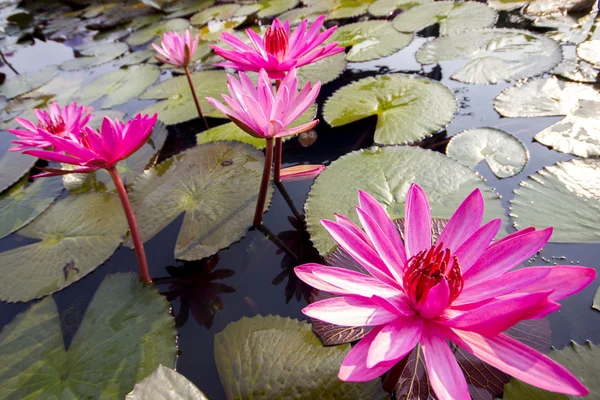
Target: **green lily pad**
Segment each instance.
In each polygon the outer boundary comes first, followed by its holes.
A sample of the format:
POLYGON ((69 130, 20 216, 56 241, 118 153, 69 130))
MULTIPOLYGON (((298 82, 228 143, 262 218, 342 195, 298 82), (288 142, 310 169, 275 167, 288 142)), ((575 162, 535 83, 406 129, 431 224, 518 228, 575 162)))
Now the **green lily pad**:
POLYGON ((89 104, 106 95, 105 99, 102 103, 102 108, 110 108, 117 105, 123 104, 143 93, 146 88, 157 80, 160 74, 159 67, 147 64, 142 65, 135 65, 117 70, 100 76, 92 81, 73 97, 78 103, 89 104))
POLYGON ((16 77, 12 77, 4 82, 4 84, 0 85, 0 95, 7 97, 9 99, 16 97, 29 92, 47 83, 57 74, 57 70, 56 66, 48 66, 35 73, 31 74, 24 73, 16 77))
POLYGON ((63 70, 69 71, 81 69, 97 66, 110 61, 120 56, 129 50, 126 43, 117 42, 115 43, 109 43, 99 44, 93 47, 87 48, 80 52, 83 57, 75 58, 64 62, 59 66, 63 70))
POLYGON ((600 233, 597 228, 600 221, 600 190, 597 184, 600 180, 600 159, 585 159, 561 162, 539 171, 527 180, 520 183, 520 187, 515 192, 515 196, 511 202, 511 214, 516 228, 520 229, 530 226, 538 228, 544 228, 552 225, 554 229, 552 237, 550 241, 562 243, 586 242, 600 242, 600 233))
POLYGON ((18 181, 22 177, 33 167, 37 160, 37 158, 17 152, 12 152, 8 151, 11 146, 11 141, 16 137, 8 132, 0 132, 0 149, 2 149, 0 159, 0 193, 3 192, 18 181))
POLYGON ((157 53, 150 50, 138 50, 140 51, 135 51, 128 54, 122 57, 115 61, 114 65, 121 67, 124 66, 128 66, 140 64, 146 61, 152 57, 157 53))
POLYGON ((221 21, 226 20, 233 17, 236 11, 240 8, 240 4, 223 4, 207 8, 193 15, 190 19, 190 24, 201 26, 206 24, 210 21, 214 20, 221 21))
POLYGON ((60 290, 88 274, 108 259, 120 244, 127 230, 127 225, 118 197, 106 194, 93 193, 77 196, 69 196, 57 202, 38 218, 17 233, 40 241, 0 253, 0 272, 4 278, 0 281, 0 299, 8 302, 27 301, 45 296, 60 290))
POLYGON ((98 288, 68 349, 65 349, 61 319, 57 306, 50 296, 35 304, 16 317, 0 331, 0 349, 6 357, 0 366, 0 374, 3 378, 0 384, 0 391, 5 399, 85 399, 123 398, 133 388, 134 384, 152 373, 160 364, 173 365, 176 353, 176 331, 173 319, 169 314, 170 306, 154 287, 140 283, 136 275, 130 273, 109 275, 98 288))
POLYGON ((368 7, 376 0, 303 0, 303 3, 308 6, 319 5, 328 9, 327 20, 343 19, 356 17, 367 13, 368 7))
POLYGON ((235 13, 236 16, 247 16, 255 13, 259 18, 265 18, 275 16, 294 8, 299 4, 299 0, 261 0, 257 2, 242 5, 235 13))
POLYGON ((372 16, 381 17, 391 15, 394 11, 399 9, 405 11, 412 9, 414 7, 434 1, 435 0, 377 0, 369 6, 368 11, 372 16))
POLYGON ((187 17, 200 11, 206 8, 210 7, 214 5, 214 0, 185 0, 182 5, 179 1, 174 5, 168 6, 165 11, 169 13, 168 18, 174 18, 187 17))
POLYGON ((457 109, 457 101, 450 89, 436 81, 426 78, 413 75, 395 74, 389 74, 380 76, 364 78, 341 88, 328 98, 324 106, 323 117, 332 127, 337 127, 375 115, 378 117, 374 140, 380 144, 403 144, 410 143, 420 140, 445 127, 452 119, 457 109))
POLYGON ((31 185, 27 186, 27 178, 25 177, 17 184, 12 187, 6 192, 0 195, 0 239, 25 226, 46 210, 61 192, 63 188, 60 177, 56 177, 44 179, 36 179, 31 185))
POLYGON ((348 61, 357 62, 372 60, 390 55, 398 51, 407 46, 413 40, 413 35, 399 32, 395 29, 390 22, 381 20, 372 20, 353 23, 339 27, 330 38, 329 42, 338 42, 339 45, 350 49, 346 56, 348 61))
POLYGON ((301 67, 296 70, 299 87, 303 87, 308 82, 315 83, 319 81, 324 85, 334 80, 340 76, 347 66, 346 59, 346 55, 342 52, 307 65, 301 67))
POLYGON ((403 12, 394 18, 393 23, 393 27, 401 32, 415 32, 435 24, 439 24, 440 35, 446 35, 455 33, 465 29, 486 28, 494 25, 497 19, 497 13, 485 4, 474 2, 437 1, 428 3, 415 7, 403 12))
POLYGON ((154 373, 136 384, 133 391, 126 396, 126 400, 209 400, 196 386, 182 375, 173 370, 162 365, 160 365, 154 373))
POLYGON ((358 204, 358 190, 363 190, 371 194, 382 204, 393 219, 404 217, 404 203, 406 194, 413 181, 423 187, 430 201, 432 218, 449 218, 463 200, 476 188, 481 189, 485 202, 485 221, 504 217, 505 213, 499 197, 492 189, 485 186, 484 181, 477 173, 442 154, 412 146, 385 146, 351 152, 335 161, 318 176, 310 192, 305 206, 307 226, 312 242, 322 255, 326 255, 335 250, 335 244, 320 223, 320 219, 333 219, 336 212, 358 222, 355 208, 358 204))
POLYGON ((275 316, 257 316, 252 318, 245 317, 238 321, 231 323, 221 332, 215 335, 214 353, 218 371, 228 399, 235 400, 258 398, 281 399, 318 399, 322 400, 379 399, 389 398, 383 390, 379 380, 360 383, 343 382, 336 377, 342 361, 351 348, 349 344, 330 347, 323 347, 319 340, 311 331, 311 325, 297 320, 275 316))
POLYGON ((173 19, 169 19, 157 22, 133 33, 127 38, 127 43, 133 46, 141 45, 153 39, 158 36, 161 36, 165 33, 173 31, 183 33, 189 26, 189 21, 185 19, 175 18, 173 19))
MULTIPOLYGON (((230 140, 237 141, 251 145, 258 149, 263 149, 266 147, 266 143, 265 139, 256 138, 250 135, 238 127, 233 122, 229 122, 199 133, 197 135, 197 144, 202 144, 220 141, 228 141, 230 140)), ((314 104, 302 114, 298 118, 291 126, 292 127, 298 126, 310 122, 315 118, 317 111, 316 103, 314 104)), ((292 138, 290 137, 285 137, 284 142, 292 138)))
POLYGON ((303 20, 308 19, 311 24, 317 19, 320 15, 327 14, 329 10, 324 6, 317 4, 311 6, 305 7, 296 8, 285 12, 279 15, 278 18, 283 21, 290 21, 290 26, 295 26, 301 23, 303 20))
POLYGON ((417 61, 422 64, 429 64, 452 60, 460 60, 465 59, 469 61, 454 73, 450 78, 467 83, 494 84, 501 82, 521 79, 541 74, 555 67, 562 59, 562 50, 558 43, 544 36, 521 30, 511 29, 482 29, 465 31, 438 38, 425 44, 416 54, 417 61))
POLYGON ((600 66, 600 39, 591 40, 585 41, 581 43, 577 46, 577 54, 581 59, 597 66, 600 66))
POLYGON ((534 136, 536 140, 559 151, 574 154, 584 157, 600 155, 600 129, 597 122, 600 117, 600 92, 590 85, 560 80, 555 77, 534 79, 519 85, 507 89, 497 96, 495 106, 496 110, 504 117, 533 117, 565 115, 565 118, 534 136))
POLYGON ((529 158, 529 153, 526 146, 518 139, 514 136, 502 130, 491 128, 477 128, 466 130, 454 136, 447 146, 446 153, 449 157, 454 159, 462 164, 472 168, 478 165, 481 161, 485 160, 492 171, 497 177, 502 178, 510 177, 516 175, 522 171, 526 164, 529 158))
POLYGON ((88 125, 95 129, 100 130, 103 118, 108 117, 111 119, 117 119, 123 121, 126 114, 124 112, 117 110, 94 110, 92 119, 89 121, 88 125))
POLYGON ((234 17, 227 20, 221 21, 214 20, 208 22, 208 24, 199 29, 195 29, 193 33, 200 33, 200 39, 204 41, 217 42, 221 40, 221 34, 225 32, 233 33, 235 28, 236 28, 246 21, 246 17, 242 16, 243 17, 234 17))
MULTIPOLYGON (((186 213, 175 246, 175 258, 186 260, 196 260, 212 255, 243 237, 252 224, 263 169, 264 157, 260 152, 245 144, 232 142, 220 142, 196 147, 172 158, 147 171, 135 182, 131 196, 143 240, 150 239, 181 214, 186 213)), ((270 200, 272 191, 268 195, 267 206, 270 200)))
POLYGON ((500 11, 508 11, 522 7, 522 6, 527 4, 531 1, 529 0, 488 0, 488 6, 500 11))
MULTIPOLYGON (((164 81, 146 90, 139 98, 142 99, 151 99, 162 100, 140 111, 141 113, 150 114, 158 113, 159 119, 168 125, 184 122, 198 117, 198 113, 194 103, 191 91, 186 76, 179 76, 164 81)), ((190 74, 204 115, 216 118, 228 118, 213 108, 204 98, 207 97, 220 98, 220 94, 224 93, 228 93, 226 73, 222 71, 203 71, 190 74)))
POLYGON ((597 83, 600 72, 591 64, 585 61, 572 58, 565 58, 565 60, 554 69, 553 73, 569 80, 577 82, 590 83, 597 83))
MULTIPOLYGON (((125 186, 131 185, 138 176, 146 169, 153 165, 167 137, 168 133, 166 126, 160 122, 157 122, 150 138, 141 148, 129 157, 121 161, 117 165, 117 169, 125 186)), ((67 174, 62 177, 64 186, 68 189, 71 194, 80 194, 91 190, 98 191, 115 191, 114 183, 106 170, 102 169, 91 173, 81 174, 67 174)), ((62 164, 62 169, 74 169, 78 167, 66 164, 62 164)))

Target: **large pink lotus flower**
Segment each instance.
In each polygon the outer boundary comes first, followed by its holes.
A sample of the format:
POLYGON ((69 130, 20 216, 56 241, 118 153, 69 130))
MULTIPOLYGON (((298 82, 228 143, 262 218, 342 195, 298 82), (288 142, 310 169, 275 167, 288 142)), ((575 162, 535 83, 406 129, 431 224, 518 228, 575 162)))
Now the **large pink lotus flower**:
POLYGON ((300 67, 338 53, 344 51, 343 47, 338 46, 336 42, 319 46, 331 36, 337 27, 330 28, 321 33, 321 29, 326 16, 322 14, 312 25, 308 30, 309 19, 304 20, 290 35, 290 24, 288 20, 282 23, 276 18, 266 32, 264 39, 250 29, 246 30, 252 46, 246 44, 233 34, 225 32, 220 37, 234 49, 228 50, 215 45, 210 46, 219 55, 228 61, 216 65, 232 68, 243 71, 252 71, 256 72, 263 68, 268 74, 271 79, 282 79, 289 70, 294 67, 300 67))
POLYGON ((479 189, 470 194, 453 215, 435 243, 432 239, 432 227, 428 199, 419 185, 412 185, 407 195, 404 225, 404 241, 383 207, 367 193, 359 192, 358 217, 365 231, 346 218, 338 216, 336 222, 323 220, 322 224, 339 245, 368 271, 368 275, 346 269, 307 263, 295 269, 300 279, 316 288, 339 296, 313 303, 302 310, 309 317, 342 326, 373 326, 372 330, 346 355, 339 372, 339 378, 345 381, 367 381, 380 376, 401 360, 419 343, 422 349, 430 383, 439 400, 471 399, 466 381, 447 339, 500 370, 530 384, 546 390, 580 396, 589 392, 567 369, 545 356, 501 332, 523 320, 542 318, 560 307, 558 301, 581 290, 595 278, 595 269, 572 266, 534 267, 512 270, 540 250, 550 238, 553 229, 538 230, 527 228, 492 243, 502 223, 498 218, 482 226, 484 203, 479 189))
POLYGON ((42 129, 37 130, 42 139, 46 140, 51 149, 28 149, 22 153, 38 157, 45 160, 81 166, 82 168, 71 170, 46 169, 49 173, 39 176, 53 176, 68 173, 80 173, 91 172, 101 168, 109 169, 138 150, 147 140, 151 134, 157 118, 156 114, 152 117, 145 115, 138 114, 131 120, 124 123, 104 117, 100 132, 86 126, 78 131, 69 132, 66 136, 54 135, 42 129))
POLYGON ((61 138, 80 131, 89 121, 92 117, 93 107, 78 106, 75 102, 62 108, 55 102, 49 106, 49 111, 37 109, 34 110, 37 120, 37 124, 24 118, 16 117, 15 120, 27 130, 15 129, 7 130, 16 135, 19 139, 12 142, 17 146, 11 148, 11 151, 20 151, 26 148, 32 147, 45 148, 53 145, 45 137, 40 134, 40 130, 44 132, 48 135, 56 136, 61 138))
POLYGON ((259 71, 258 82, 256 88, 246 73, 240 72, 240 82, 228 74, 228 86, 231 96, 222 95, 230 108, 213 98, 206 98, 211 105, 227 116, 237 125, 246 132, 255 137, 268 139, 294 135, 310 130, 317 124, 318 119, 293 128, 287 127, 309 108, 319 94, 321 83, 317 82, 312 88, 309 81, 298 94, 297 89, 298 83, 295 70, 293 67, 282 81, 275 95, 273 91, 273 87, 265 70, 259 71))
POLYGON ((187 28, 183 34, 175 32, 168 32, 163 34, 163 38, 159 46, 153 43, 152 47, 160 54, 155 56, 159 61, 165 63, 180 67, 187 67, 194 55, 197 49, 199 41, 199 35, 193 37, 187 28))

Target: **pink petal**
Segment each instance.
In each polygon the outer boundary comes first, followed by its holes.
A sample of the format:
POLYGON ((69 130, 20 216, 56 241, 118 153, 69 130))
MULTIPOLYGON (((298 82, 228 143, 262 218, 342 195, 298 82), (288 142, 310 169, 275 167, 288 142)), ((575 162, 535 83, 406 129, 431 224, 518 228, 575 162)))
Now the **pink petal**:
POLYGON ((73 157, 54 152, 45 150, 27 150, 22 153, 25 154, 31 155, 45 160, 76 165, 84 165, 81 160, 73 157))
POLYGON ((358 296, 348 295, 323 300, 313 303, 304 308, 302 311, 307 316, 326 322, 342 326, 375 326, 387 323, 397 319, 397 315, 375 304, 368 299, 358 296))
POLYGON ((444 243, 445 247, 449 249, 454 253, 463 243, 467 239, 480 228, 481 223, 483 219, 484 205, 484 201, 479 189, 475 189, 462 203, 450 219, 448 223, 438 238, 437 243, 444 243))
POLYGON ((488 247, 493 239, 497 234, 501 226, 501 219, 494 219, 480 228, 467 239, 463 243, 456 251, 454 255, 458 258, 463 274, 475 263, 488 247))
POLYGON ((298 266, 294 268, 294 272, 299 279, 316 289, 324 291, 333 294, 340 295, 353 294, 345 290, 330 284, 324 281, 313 274, 313 270, 320 268, 325 268, 327 267, 319 264, 309 263, 298 266))
POLYGON ((368 237, 360 228, 347 218, 339 214, 334 214, 337 223, 342 226, 348 229, 352 233, 361 239, 370 246, 373 247, 368 237))
POLYGON ((325 168, 325 166, 321 164, 314 165, 310 164, 304 164, 295 166, 281 169, 281 174, 280 176, 282 180, 288 180, 306 178, 312 178, 318 176, 325 168))
POLYGON ((432 288, 424 299, 418 305, 420 315, 424 318, 434 318, 440 314, 448 307, 450 300, 450 290, 449 285, 446 279, 442 279, 439 283, 432 288))
MULTIPOLYGON (((526 292, 533 292, 553 290, 549 297, 550 300, 558 301, 578 292, 590 284, 596 278, 596 271, 592 268, 576 266, 555 266, 550 268, 550 273, 543 278, 525 288, 526 292)), ((526 268, 525 271, 530 271, 535 268, 526 268)))
MULTIPOLYGON (((312 274, 318 279, 328 284, 338 288, 339 294, 353 294, 368 297, 375 295, 387 297, 395 296, 400 293, 398 289, 389 286, 376 279, 358 272, 342 268, 321 266, 321 268, 312 269, 312 274)), ((294 269, 297 270, 299 266, 294 269)))
POLYGON ((410 316, 415 315, 415 311, 408 298, 404 293, 398 293, 392 296, 381 297, 387 294, 381 291, 378 295, 373 295, 369 298, 374 304, 378 305, 391 312, 397 315, 402 316, 410 316))
POLYGON ((369 348, 366 363, 367 368, 373 368, 383 363, 387 363, 392 360, 398 360, 402 358, 412 350, 417 344, 420 341, 423 329, 423 319, 419 317, 400 317, 395 321, 391 322, 383 327, 374 339, 369 348))
POLYGON ((382 327, 375 327, 362 339, 352 348, 343 361, 338 374, 338 378, 343 381, 356 382, 363 382, 372 380, 382 375, 388 370, 400 360, 393 360, 381 363, 373 368, 366 368, 366 361, 370 346, 382 327))
POLYGON ((422 188, 418 185, 413 183, 409 190, 406 198, 404 235, 406 246, 406 251, 408 259, 422 251, 431 247, 431 223, 430 208, 427 197, 422 188))

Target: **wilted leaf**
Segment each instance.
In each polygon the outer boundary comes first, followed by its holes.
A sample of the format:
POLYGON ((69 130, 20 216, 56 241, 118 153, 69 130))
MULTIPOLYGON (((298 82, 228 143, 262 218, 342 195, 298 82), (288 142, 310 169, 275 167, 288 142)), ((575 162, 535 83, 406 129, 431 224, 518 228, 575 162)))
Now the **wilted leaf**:
POLYGON ((357 341, 361 339, 370 331, 370 327, 354 327, 338 326, 315 319, 311 319, 313 331, 320 338, 323 345, 326 346, 338 345, 357 341))
POLYGON ((136 384, 133 391, 126 396, 126 400, 209 400, 196 386, 182 375, 167 367, 160 365, 154 373, 136 384))

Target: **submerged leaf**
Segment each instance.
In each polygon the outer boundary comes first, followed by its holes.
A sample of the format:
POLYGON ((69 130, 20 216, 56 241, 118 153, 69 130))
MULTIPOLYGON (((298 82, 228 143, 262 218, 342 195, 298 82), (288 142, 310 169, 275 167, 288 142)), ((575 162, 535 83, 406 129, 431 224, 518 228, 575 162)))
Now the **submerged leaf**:
POLYGON ((133 391, 126 396, 126 400, 209 400, 196 386, 182 375, 167 367, 160 365, 154 373, 136 384, 133 391))
POLYGON ((112 60, 120 56, 129 50, 126 43, 117 42, 115 43, 111 43, 99 44, 93 47, 81 51, 82 57, 77 58, 63 62, 59 67, 63 70, 70 71, 97 66, 112 60))
POLYGON ((375 142, 381 144, 403 144, 410 143, 420 140, 445 127, 452 119, 457 108, 457 102, 453 93, 445 86, 436 81, 426 78, 413 75, 395 74, 389 74, 380 76, 364 78, 341 88, 337 91, 326 101, 323 112, 324 119, 333 127, 341 126, 373 115, 377 115, 377 126, 375 132, 375 142))
POLYGON ((395 10, 399 9, 403 11, 406 11, 411 9, 422 4, 433 2, 435 0, 377 0, 369 6, 368 11, 371 15, 378 17, 383 17, 392 14, 395 10))

